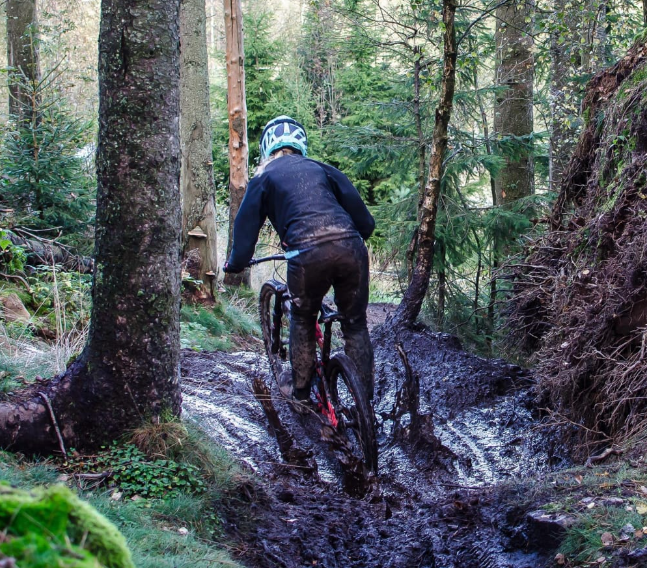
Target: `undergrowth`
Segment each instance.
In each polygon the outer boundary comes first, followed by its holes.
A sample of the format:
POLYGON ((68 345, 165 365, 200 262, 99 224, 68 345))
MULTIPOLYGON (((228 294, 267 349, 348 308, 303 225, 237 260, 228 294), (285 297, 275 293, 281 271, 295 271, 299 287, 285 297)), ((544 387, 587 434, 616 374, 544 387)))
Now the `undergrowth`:
POLYGON ((250 336, 260 337, 260 330, 257 320, 257 301, 256 294, 252 291, 240 289, 232 292, 228 291, 221 293, 212 306, 196 304, 188 304, 181 307, 181 348, 212 351, 219 350, 227 351, 236 348, 243 339, 250 336))
POLYGON ((569 568, 582 568, 595 565, 614 566, 617 559, 627 557, 633 551, 647 547, 647 464, 642 458, 635 462, 618 462, 605 466, 572 468, 537 478, 524 478, 502 485, 495 490, 498 498, 516 511, 543 510, 548 514, 563 515, 567 520, 564 537, 555 552, 554 561, 550 566, 565 566, 569 568))
POLYGON ((139 568, 205 568, 239 566, 223 548, 222 520, 219 515, 227 492, 235 493, 239 486, 249 484, 250 480, 226 452, 214 444, 196 424, 189 421, 144 426, 135 431, 130 440, 117 443, 93 456, 75 455, 64 462, 49 460, 35 462, 6 453, 0 453, 0 480, 19 488, 47 487, 64 481, 78 492, 80 496, 116 525, 125 538, 132 553, 134 563, 139 568), (74 476, 73 473, 111 472, 109 477, 98 480, 74 476))

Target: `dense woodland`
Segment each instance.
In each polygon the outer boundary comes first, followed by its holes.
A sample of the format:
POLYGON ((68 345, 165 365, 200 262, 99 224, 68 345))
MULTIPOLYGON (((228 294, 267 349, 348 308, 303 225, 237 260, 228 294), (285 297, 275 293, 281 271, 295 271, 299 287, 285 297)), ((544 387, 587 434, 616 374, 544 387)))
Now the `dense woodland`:
MULTIPOLYGON (((418 0, 209 1, 181 0, 6 0, 0 22, 7 47, 0 87, 0 360, 0 447, 29 452, 95 451, 147 421, 159 425, 180 414, 180 347, 213 350, 230 347, 217 338, 229 333, 238 347, 256 330, 249 314, 256 282, 250 272, 225 276, 220 269, 231 246, 231 228, 247 183, 259 161, 258 142, 265 122, 284 113, 302 122, 309 133, 309 156, 336 166, 350 177, 378 222, 369 244, 372 274, 371 301, 394 305, 393 330, 427 328, 457 336, 472 352, 514 361, 537 371, 535 395, 555 423, 574 427, 569 436, 583 456, 592 447, 634 439, 646 425, 644 399, 646 292, 644 201, 647 123, 645 94, 647 4, 620 0, 418 0)), ((261 254, 278 248, 268 225, 257 250, 261 254)))
MULTIPOLYGON (((436 327, 471 339, 484 351, 492 351, 501 323, 497 289, 507 288, 496 272, 524 236, 534 231, 555 195, 583 123, 581 104, 587 79, 622 56, 642 30, 644 14, 633 2, 479 4, 471 2, 456 11, 457 54, 455 95, 440 197, 432 277, 425 310, 427 320, 436 327)), ((350 176, 378 218, 378 231, 371 241, 377 267, 394 278, 374 293, 391 301, 400 297, 412 269, 418 206, 426 184, 435 110, 440 96, 443 53, 441 3, 410 4, 362 2, 269 5, 255 0, 243 4, 247 132, 251 172, 258 159, 257 144, 266 120, 282 112, 294 116, 309 128, 311 156, 334 164, 350 176)), ((33 49, 38 53, 38 80, 23 86, 48 116, 42 123, 22 130, 4 116, 9 131, 5 136, 3 201, 5 225, 42 230, 88 255, 92 249, 95 173, 92 161, 97 128, 96 38, 98 31, 98 2, 60 5, 44 2, 39 7, 39 28, 33 49)), ((196 51, 186 68, 208 55, 209 102, 216 202, 221 213, 229 203, 228 117, 225 54, 225 20, 221 4, 213 2, 207 5, 204 20, 189 16, 188 22, 206 22, 206 51, 196 51)), ((183 221, 195 227, 195 216, 183 221)), ((191 95, 182 99, 191 108, 191 95)))

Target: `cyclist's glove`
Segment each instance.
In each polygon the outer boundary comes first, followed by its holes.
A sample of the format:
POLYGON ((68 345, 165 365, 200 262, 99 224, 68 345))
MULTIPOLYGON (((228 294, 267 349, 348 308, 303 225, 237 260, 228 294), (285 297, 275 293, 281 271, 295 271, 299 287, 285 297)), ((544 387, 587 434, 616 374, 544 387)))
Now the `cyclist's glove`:
POLYGON ((243 272, 244 268, 231 267, 229 262, 226 262, 223 267, 223 272, 228 273, 238 273, 243 272))

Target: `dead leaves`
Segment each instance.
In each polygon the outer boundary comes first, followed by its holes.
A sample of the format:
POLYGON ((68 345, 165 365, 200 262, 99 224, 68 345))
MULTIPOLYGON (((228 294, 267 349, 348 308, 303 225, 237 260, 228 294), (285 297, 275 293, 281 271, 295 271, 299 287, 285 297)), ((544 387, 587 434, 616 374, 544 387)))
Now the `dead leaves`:
POLYGON ((603 547, 610 547, 613 545, 614 539, 613 535, 609 532, 603 532, 600 538, 603 547))

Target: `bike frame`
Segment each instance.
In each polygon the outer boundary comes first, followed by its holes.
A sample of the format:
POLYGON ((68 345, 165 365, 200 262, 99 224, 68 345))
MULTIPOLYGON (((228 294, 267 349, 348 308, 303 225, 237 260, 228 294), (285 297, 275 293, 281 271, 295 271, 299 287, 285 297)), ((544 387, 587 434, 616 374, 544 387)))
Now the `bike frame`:
MULTIPOLYGON (((335 429, 338 425, 338 419, 328 394, 329 388, 326 376, 326 367, 330 360, 332 337, 332 324, 341 319, 340 314, 334 312, 326 305, 322 303, 319 317, 315 324, 315 332, 316 342, 320 350, 321 357, 317 361, 315 369, 315 381, 312 385, 317 387, 315 394, 319 406, 319 410, 335 429), (324 328, 322 332, 320 323, 323 323, 324 328)), ((275 291, 275 299, 273 315, 273 325, 274 331, 272 339, 272 351, 277 354, 282 347, 281 342, 281 331, 283 315, 287 310, 285 305, 291 298, 287 286, 275 291)), ((251 266, 265 262, 286 260, 285 255, 279 254, 249 261, 251 266)))

